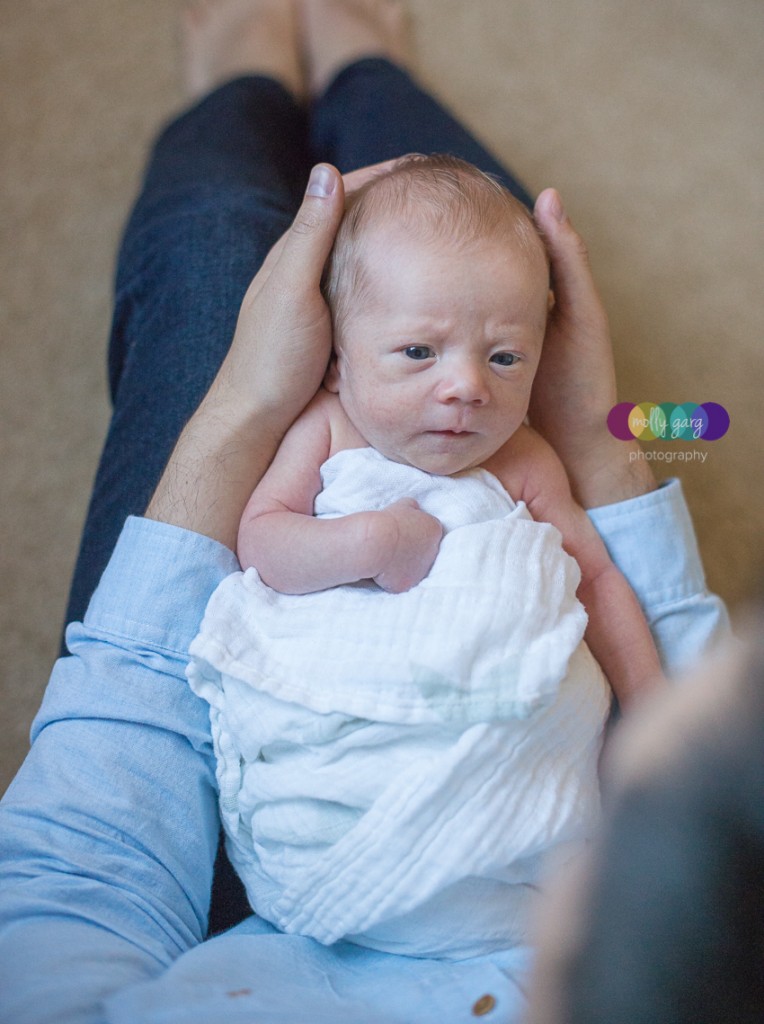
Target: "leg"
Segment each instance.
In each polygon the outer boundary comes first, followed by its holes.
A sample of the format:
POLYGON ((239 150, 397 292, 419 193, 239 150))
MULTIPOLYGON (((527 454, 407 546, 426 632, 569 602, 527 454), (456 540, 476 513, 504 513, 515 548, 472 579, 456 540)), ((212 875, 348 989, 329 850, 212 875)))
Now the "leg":
MULTIPOLYGON (((242 296, 272 244, 288 226, 300 200, 309 169, 305 115, 297 101, 302 89, 294 74, 298 66, 293 11, 283 0, 207 0, 189 10, 186 22, 186 69, 190 95, 197 95, 226 82, 164 130, 155 146, 140 197, 128 225, 118 261, 115 309, 109 352, 109 372, 114 411, 93 492, 71 591, 66 622, 81 618, 127 515, 143 513, 180 431, 207 390, 231 341, 242 296)), ((250 912, 243 889, 220 845, 216 864, 210 915, 210 932, 216 933, 245 918, 250 912)))
POLYGON ((314 159, 332 162, 343 172, 411 152, 431 153, 442 152, 458 156, 498 177, 507 188, 530 208, 533 201, 523 185, 486 150, 443 106, 423 91, 403 68, 411 62, 406 21, 399 0, 303 0, 303 20, 308 60, 310 90, 314 98, 311 131, 314 159))
MULTIPOLYGON (((309 168, 304 114, 292 91, 288 70, 276 80, 272 77, 241 77, 222 86, 170 125, 160 136, 151 158, 143 189, 127 228, 119 257, 114 318, 109 351, 109 373, 114 412, 97 475, 71 591, 66 621, 81 618, 127 515, 143 512, 178 435, 209 386, 231 340, 241 298, 271 245, 288 225, 299 202, 309 168)), ((251 37, 250 63, 254 72, 262 62, 272 76, 278 74, 278 60, 268 32, 285 33, 286 5, 280 0, 220 0, 194 7, 188 22, 187 61, 193 89, 244 69, 241 38, 251 37), (219 45, 222 24, 233 11, 238 16, 236 63, 228 64, 229 51, 219 45), (209 37, 218 45, 218 57, 210 57, 209 37), (258 57, 257 46, 263 47, 268 59, 258 57)), ((296 62, 295 39, 285 55, 296 62)))

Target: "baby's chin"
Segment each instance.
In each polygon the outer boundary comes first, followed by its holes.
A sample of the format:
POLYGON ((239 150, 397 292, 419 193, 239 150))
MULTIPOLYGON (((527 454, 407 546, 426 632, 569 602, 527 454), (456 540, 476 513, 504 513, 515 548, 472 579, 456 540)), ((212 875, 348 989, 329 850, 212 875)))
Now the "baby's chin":
POLYGON ((481 466, 497 449, 475 451, 475 444, 466 437, 460 441, 461 435, 450 436, 445 433, 439 437, 428 437, 428 443, 407 451, 391 453, 382 451, 384 455, 392 461, 407 465, 433 475, 449 476, 481 466))

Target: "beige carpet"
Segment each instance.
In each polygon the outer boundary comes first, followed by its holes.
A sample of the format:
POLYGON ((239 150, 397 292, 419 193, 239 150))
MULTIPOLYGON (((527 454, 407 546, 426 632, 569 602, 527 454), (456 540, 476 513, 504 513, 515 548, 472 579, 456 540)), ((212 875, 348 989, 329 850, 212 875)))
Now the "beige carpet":
MULTIPOLYGON (((422 77, 536 190, 554 183, 589 243, 594 265, 610 312, 623 401, 717 401, 730 410, 732 425, 727 438, 694 446, 708 453, 706 462, 672 466, 687 486, 711 586, 736 607, 760 577, 764 471, 762 463, 762 137, 761 68, 764 64, 764 8, 759 0, 576 0, 412 0, 422 77)), ((0 279, 2 454, 0 641, 2 645, 3 743, 0 752, 0 791, 26 753, 28 731, 55 655, 69 578, 91 481, 108 416, 103 352, 108 328, 113 254, 152 132, 180 103, 176 55, 176 0, 0 0, 2 215, 0 279)))

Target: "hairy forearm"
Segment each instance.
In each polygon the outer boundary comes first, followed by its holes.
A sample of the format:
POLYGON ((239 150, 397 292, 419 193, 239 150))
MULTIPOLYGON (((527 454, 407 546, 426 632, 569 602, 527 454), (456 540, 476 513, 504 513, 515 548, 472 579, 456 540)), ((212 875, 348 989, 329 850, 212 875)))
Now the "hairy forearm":
POLYGON ((589 618, 585 639, 608 679, 622 708, 626 708, 642 694, 656 688, 662 678, 659 658, 645 618, 634 593, 619 570, 612 563, 579 588, 578 595, 585 607, 589 618))
POLYGON ((183 431, 145 514, 149 518, 175 525, 210 537, 235 550, 239 522, 248 498, 266 470, 289 423, 283 421, 270 409, 245 408, 217 393, 214 387, 183 431))
POLYGON ((392 543, 390 524, 385 512, 363 512, 331 519, 317 519, 311 516, 284 510, 263 513, 243 522, 239 532, 237 553, 243 569, 254 565, 264 583, 280 593, 305 594, 364 579, 372 578, 380 572, 386 560, 385 554, 392 543))

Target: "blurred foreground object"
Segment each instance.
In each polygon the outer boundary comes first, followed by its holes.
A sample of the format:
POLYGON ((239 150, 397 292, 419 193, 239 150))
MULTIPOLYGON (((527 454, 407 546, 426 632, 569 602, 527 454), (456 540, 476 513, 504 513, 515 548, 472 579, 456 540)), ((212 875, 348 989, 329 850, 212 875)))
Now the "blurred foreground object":
POLYGON ((746 645, 727 646, 618 730, 605 757, 605 813, 603 833, 591 856, 550 900, 540 925, 539 960, 532 990, 529 1024, 751 1024, 764 1021, 764 606, 758 606, 745 627, 746 645))

